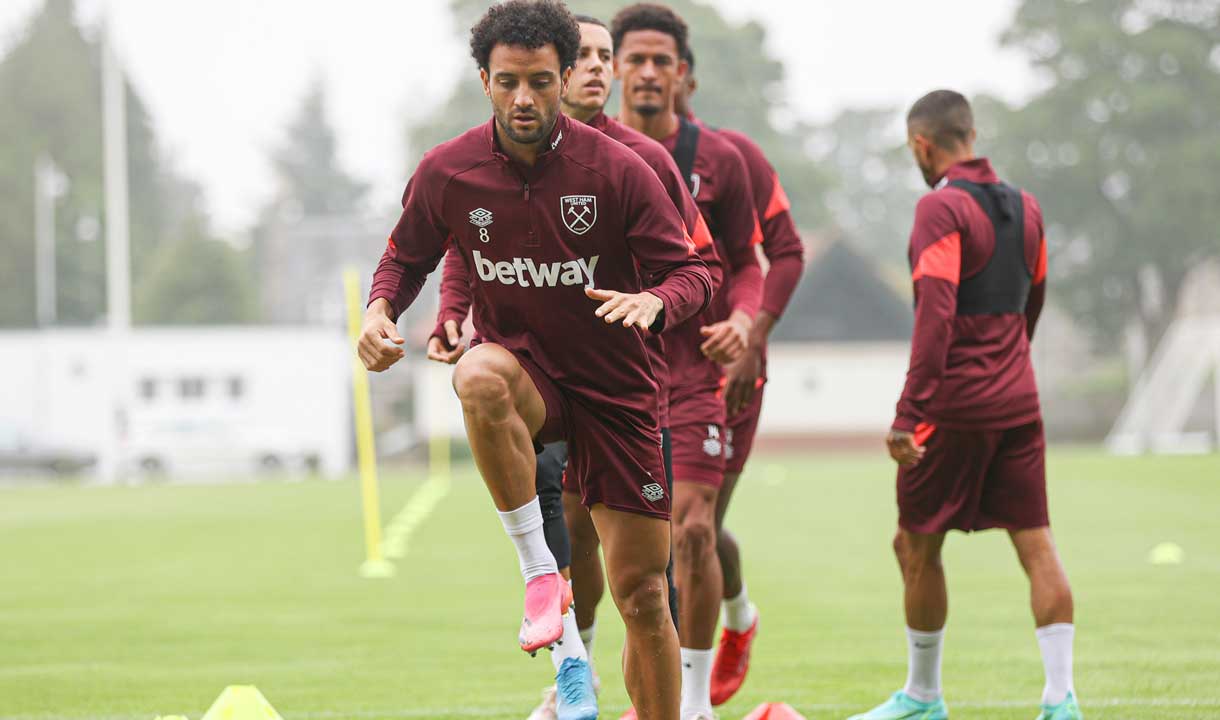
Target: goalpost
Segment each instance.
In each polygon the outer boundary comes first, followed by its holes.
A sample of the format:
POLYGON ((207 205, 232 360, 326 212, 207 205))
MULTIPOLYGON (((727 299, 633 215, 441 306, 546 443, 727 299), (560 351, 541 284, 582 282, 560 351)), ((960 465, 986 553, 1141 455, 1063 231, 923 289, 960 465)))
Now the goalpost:
POLYGON ((1210 452, 1220 444, 1220 317, 1187 317, 1175 321, 1168 330, 1145 371, 1138 381, 1119 417, 1106 440, 1107 449, 1117 454, 1210 452), (1210 381, 1213 397, 1205 399, 1214 405, 1213 426, 1209 431, 1188 428, 1191 415, 1208 389, 1210 381))

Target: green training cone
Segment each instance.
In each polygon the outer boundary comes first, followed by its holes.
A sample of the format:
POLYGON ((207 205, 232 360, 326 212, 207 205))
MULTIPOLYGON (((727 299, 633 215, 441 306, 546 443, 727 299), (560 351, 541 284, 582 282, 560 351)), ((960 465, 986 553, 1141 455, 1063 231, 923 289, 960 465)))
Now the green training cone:
POLYGON ((249 685, 235 685, 226 688, 208 710, 202 720, 282 720, 281 717, 256 687, 249 685))

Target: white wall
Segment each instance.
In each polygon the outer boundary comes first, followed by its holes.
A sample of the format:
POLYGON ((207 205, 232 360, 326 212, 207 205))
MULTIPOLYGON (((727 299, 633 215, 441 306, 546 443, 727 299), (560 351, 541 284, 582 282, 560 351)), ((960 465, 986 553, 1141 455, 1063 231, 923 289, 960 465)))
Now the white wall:
POLYGON ((812 343, 808 344, 779 344, 769 347, 768 382, 759 428, 759 435, 884 433, 892 424, 896 404, 904 383, 909 357, 909 345, 905 343, 812 343))
MULTIPOLYGON (((892 424, 896 404, 904 383, 909 357, 909 345, 905 343, 774 344, 769 351, 769 378, 759 430, 762 435, 840 435, 884 433, 892 424)), ((417 427, 422 438, 441 431, 460 438, 465 434, 459 403, 451 388, 452 367, 422 360, 417 354, 410 358, 414 380, 417 427)))
POLYGON ((317 455, 325 474, 341 473, 351 465, 350 357, 346 339, 337 331, 308 328, 260 327, 137 328, 121 355, 109 351, 108 337, 103 330, 85 329, 0 334, 0 427, 45 444, 101 454, 109 407, 117 407, 116 393, 125 393, 126 425, 122 443, 128 461, 158 454, 172 470, 176 464, 195 465, 201 460, 238 465, 268 454, 298 457, 317 455), (202 396, 184 398, 181 384, 185 380, 202 381, 202 396), (128 382, 113 386, 110 361, 118 357, 128 382), (142 392, 146 380, 155 388, 151 398, 142 392))

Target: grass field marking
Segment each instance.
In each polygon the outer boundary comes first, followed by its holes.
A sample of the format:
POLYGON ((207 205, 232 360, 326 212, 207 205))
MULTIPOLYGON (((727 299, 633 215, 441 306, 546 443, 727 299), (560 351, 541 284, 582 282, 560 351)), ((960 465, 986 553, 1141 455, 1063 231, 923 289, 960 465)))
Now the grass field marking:
MULTIPOLYGON (((424 718, 446 716, 469 717, 473 718, 511 715, 501 706, 398 709, 379 711, 328 711, 293 713, 288 717, 306 720, 333 720, 339 718, 424 718)), ((1163 707, 1204 708, 1220 707, 1220 698, 1137 698, 1098 698, 1081 700, 1082 708, 1163 707)), ((147 720, 158 715, 155 711, 137 714, 111 715, 73 715, 29 714, 0 716, 0 720, 147 720)), ((1036 700, 969 701, 949 702, 950 708, 985 710, 990 709, 996 710, 1036 706, 1036 700)), ((832 703, 812 704, 798 702, 794 706, 798 711, 823 712, 848 712, 859 709, 859 704, 832 703)))
POLYGON ((410 497, 405 505, 386 527, 382 546, 386 558, 399 559, 406 555, 411 534, 427 519, 450 490, 449 473, 437 473, 430 476, 426 482, 410 497))

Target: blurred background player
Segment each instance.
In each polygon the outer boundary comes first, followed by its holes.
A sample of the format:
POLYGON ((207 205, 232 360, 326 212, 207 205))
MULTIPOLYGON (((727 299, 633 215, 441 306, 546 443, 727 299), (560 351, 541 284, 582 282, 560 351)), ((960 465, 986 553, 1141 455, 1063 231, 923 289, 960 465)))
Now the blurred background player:
MULTIPOLYGON (((665 148, 654 140, 605 114, 604 107, 608 101, 613 80, 613 48, 611 36, 603 22, 590 16, 578 16, 582 34, 581 53, 562 101, 565 114, 589 124, 633 150, 655 171, 691 232, 692 242, 711 273, 714 289, 722 279, 722 269, 710 232, 673 159, 665 148)), ((598 538, 588 513, 574 492, 566 492, 564 498, 566 515, 573 545, 573 583, 577 599, 576 614, 582 639, 591 648, 596 633, 596 609, 604 590, 602 569, 598 552, 598 538)), ((666 479, 672 489, 673 483, 669 410, 670 377, 665 338, 673 336, 676 330, 670 327, 665 334, 648 337, 648 345, 660 384, 659 398, 662 421, 662 446, 666 464, 666 479)), ((672 577, 672 552, 669 573, 670 606, 675 626, 678 625, 678 599, 672 577)), ((694 319, 677 327, 693 324, 694 319)))
POLYGON ((893 544, 904 579, 909 661, 908 683, 884 704, 852 720, 946 719, 940 671, 948 597, 940 552, 947 530, 1006 529, 1031 584, 1031 601, 1046 677, 1039 720, 1072 720, 1081 717, 1072 681, 1073 597, 1050 532, 1046 493, 1043 425, 1029 347, 1046 292, 1046 245, 1041 211, 1035 197, 1001 182, 986 158, 975 158, 972 108, 960 93, 940 89, 918 100, 907 115, 908 143, 926 182, 935 190, 918 201, 909 252, 915 296, 915 323, 908 376, 887 441, 890 454, 900 464, 897 483, 899 528, 893 544))
MULTIPOLYGON (((713 286, 718 285, 721 272, 711 236, 671 156, 659 143, 607 116, 602 110, 610 98, 613 76, 613 55, 610 34, 603 22, 590 16, 576 15, 582 38, 576 64, 561 96, 561 110, 565 115, 594 127, 633 150, 655 171, 691 233, 693 243, 713 275, 713 286)), ((552 659, 557 671, 565 658, 584 647, 592 664, 592 645, 595 634, 595 610, 604 592, 604 575, 598 551, 599 544, 589 511, 581 503, 578 487, 563 494, 563 478, 567 455, 566 442, 548 443, 537 458, 536 485, 543 514, 545 535, 562 575, 574 583, 579 636, 566 627, 563 638, 553 647, 552 659), (570 542, 565 520, 565 506, 575 542, 570 542), (574 562, 578 569, 571 573, 569 563, 574 562)), ((455 364, 466 348, 461 341, 461 326, 470 310, 472 276, 460 251, 448 250, 441 284, 438 322, 428 342, 428 358, 441 362, 455 364)), ((664 335, 650 334, 646 339, 660 388, 658 401, 668 484, 672 487, 668 422, 668 374, 664 356, 664 335)), ((544 692, 544 699, 531 715, 530 720, 547 720, 555 717, 566 701, 552 684, 544 692)), ((670 584, 670 606, 676 627, 677 602, 672 580, 670 584)))
MULTIPOLYGON (((766 377, 766 351, 769 334, 788 304, 804 270, 804 248, 790 212, 789 201, 776 172, 757 144, 743 133, 719 127, 715 131, 739 149, 748 169, 756 213, 762 230, 762 250, 768 262, 759 312, 755 315, 747 347, 741 358, 725 367, 726 378, 724 396, 727 412, 725 439, 725 477, 718 496, 716 511, 717 547, 723 578, 723 627, 712 671, 711 700, 716 707, 727 702, 741 687, 749 667, 750 652, 759 627, 759 612, 750 600, 743 577, 738 539, 723 525, 729 504, 751 450, 760 416, 766 377)), ((697 87, 694 52, 688 45, 685 58, 688 68, 685 81, 675 94, 675 110, 679 115, 699 124, 690 100, 697 87)))
MULTIPOLYGON (((459 360, 453 377, 475 460, 516 550, 527 589, 520 645, 531 652, 561 639, 572 596, 546 543, 534 480, 536 443, 572 439, 571 468, 603 543, 611 590, 627 628, 623 667, 629 695, 654 718, 678 717, 680 678, 676 636, 668 612, 663 573, 669 557, 669 493, 664 486, 655 382, 642 337, 703 310, 710 296, 710 277, 695 253, 683 222, 651 169, 625 147, 559 114, 559 100, 581 43, 577 23, 561 2, 512 0, 489 9, 472 30, 471 47, 495 117, 425 154, 403 197, 403 212, 377 270, 358 352, 368 369, 383 371, 403 356, 394 320, 413 300, 449 245, 460 250, 481 281, 471 286, 478 345, 459 360), (623 213, 598 225, 598 196, 604 211, 623 213), (659 283, 643 291, 644 277, 659 283)), ((588 662, 581 657, 565 659, 556 678, 562 693, 571 685, 576 702, 567 717, 585 720, 598 714, 588 662)))
POLYGON ((616 69, 623 91, 620 121, 662 143, 673 156, 717 243, 717 252, 724 264, 724 280, 702 326, 679 327, 667 337, 667 356, 671 369, 670 423, 673 440, 675 578, 678 587, 683 671, 682 718, 711 718, 710 684, 714 641, 722 595, 722 580, 716 548, 716 505, 724 473, 725 406, 720 392, 724 374, 718 362, 736 359, 744 350, 761 299, 762 277, 754 246, 761 240, 747 170, 740 154, 728 141, 679 116, 674 109, 674 94, 686 78, 687 24, 669 8, 652 4, 636 4, 619 11, 611 25, 616 69))

